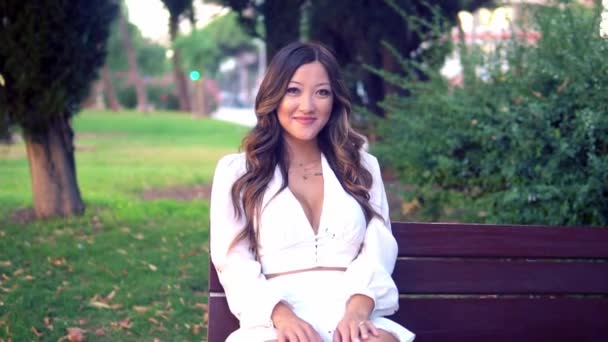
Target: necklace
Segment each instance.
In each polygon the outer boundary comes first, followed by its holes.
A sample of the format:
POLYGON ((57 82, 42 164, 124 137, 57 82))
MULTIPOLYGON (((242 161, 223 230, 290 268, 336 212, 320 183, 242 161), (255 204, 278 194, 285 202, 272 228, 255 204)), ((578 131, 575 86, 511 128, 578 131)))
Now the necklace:
POLYGON ((309 163, 297 163, 297 165, 290 168, 288 173, 301 177, 303 181, 307 181, 310 177, 319 176, 323 176, 322 169, 319 168, 320 164, 320 161, 309 163))

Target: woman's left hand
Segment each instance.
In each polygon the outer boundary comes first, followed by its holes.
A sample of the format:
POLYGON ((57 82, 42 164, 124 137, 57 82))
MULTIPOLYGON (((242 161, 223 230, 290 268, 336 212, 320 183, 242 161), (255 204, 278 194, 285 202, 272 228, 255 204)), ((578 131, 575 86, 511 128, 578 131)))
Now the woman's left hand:
POLYGON ((366 296, 356 294, 351 297, 347 304, 345 313, 335 330, 333 338, 333 342, 359 342, 367 340, 371 336, 379 336, 378 330, 375 326, 369 319, 370 313, 372 312, 374 303, 372 299, 366 296))

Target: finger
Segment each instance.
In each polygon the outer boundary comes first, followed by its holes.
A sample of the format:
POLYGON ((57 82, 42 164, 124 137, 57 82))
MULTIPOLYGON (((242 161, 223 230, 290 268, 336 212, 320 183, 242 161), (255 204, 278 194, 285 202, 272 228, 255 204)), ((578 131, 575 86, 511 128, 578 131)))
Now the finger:
POLYGON ((318 334, 309 324, 305 324, 303 328, 303 332, 307 341, 313 342, 317 342, 318 341, 320 336, 318 334))
POLYGON ((361 338, 361 339, 366 340, 369 338, 369 332, 370 330, 368 326, 367 322, 363 322, 363 324, 359 324, 359 331, 361 338))
POLYGON ((369 322, 368 320, 367 325, 369 329, 369 330, 373 336, 378 337, 379 337, 379 332, 377 328, 375 326, 370 320, 369 322))
POLYGON ((357 322, 352 322, 349 326, 349 339, 346 341, 359 342, 360 342, 360 331, 359 326, 357 322))
POLYGON ((285 333, 288 342, 299 342, 299 341, 296 334, 294 332, 290 331, 285 333))
POLYGON ((277 338, 278 342, 287 342, 287 340, 285 334, 281 331, 277 331, 277 338))
POLYGON ((339 337, 340 337, 339 341, 342 342, 351 342, 350 339, 350 335, 349 331, 350 331, 347 324, 342 324, 338 327, 339 333, 339 337))
POLYGON ((340 332, 338 328, 337 327, 334 331, 333 337, 333 341, 331 342, 341 342, 342 339, 341 338, 340 332))

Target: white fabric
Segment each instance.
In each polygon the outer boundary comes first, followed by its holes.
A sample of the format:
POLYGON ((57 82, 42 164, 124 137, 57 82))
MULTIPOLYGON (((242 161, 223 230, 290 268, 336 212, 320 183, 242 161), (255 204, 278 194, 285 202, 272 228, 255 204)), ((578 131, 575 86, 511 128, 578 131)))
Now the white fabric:
MULTIPOLYGON (((376 302, 372 316, 392 324, 392 332, 398 336, 409 336, 410 332, 393 322, 379 317, 392 314, 398 310, 398 291, 391 277, 397 254, 397 244, 391 232, 387 201, 377 159, 366 152, 361 151, 362 162, 373 176, 373 184, 370 190, 370 203, 382 215, 383 220, 375 218, 366 226, 365 217, 359 205, 342 187, 324 156, 322 162, 324 185, 324 197, 318 233, 315 235, 299 202, 288 188, 278 192, 283 182, 278 166, 264 196, 259 230, 259 263, 255 258, 246 240, 241 241, 229 250, 229 246, 244 226, 244 220, 235 218, 231 197, 231 186, 246 170, 245 153, 227 155, 219 161, 214 177, 211 198, 210 220, 211 224, 211 257, 225 291, 231 311, 240 321, 241 329, 232 335, 247 334, 249 342, 254 331, 260 332, 259 341, 265 340, 264 334, 272 334, 271 312, 279 301, 284 300, 292 305, 298 300, 294 291, 288 286, 273 286, 282 276, 268 280, 263 275, 320 266, 331 267, 347 267, 346 272, 340 272, 339 284, 332 278, 333 290, 315 294, 314 298, 324 298, 328 295, 335 299, 329 302, 317 301, 317 303, 333 303, 333 312, 342 314, 347 299, 354 294, 365 294, 376 302)), ((312 317, 312 325, 335 324, 340 320, 327 320, 312 317)), ((319 310, 313 301, 305 300, 308 310, 319 310)))

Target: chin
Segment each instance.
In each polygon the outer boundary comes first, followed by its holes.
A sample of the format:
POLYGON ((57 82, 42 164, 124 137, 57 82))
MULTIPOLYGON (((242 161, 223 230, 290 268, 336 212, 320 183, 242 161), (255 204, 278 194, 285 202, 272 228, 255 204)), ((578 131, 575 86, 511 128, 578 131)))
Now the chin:
POLYGON ((307 142, 311 141, 316 140, 318 136, 318 132, 313 132, 307 133, 301 132, 298 134, 290 134, 293 139, 297 141, 307 142))

